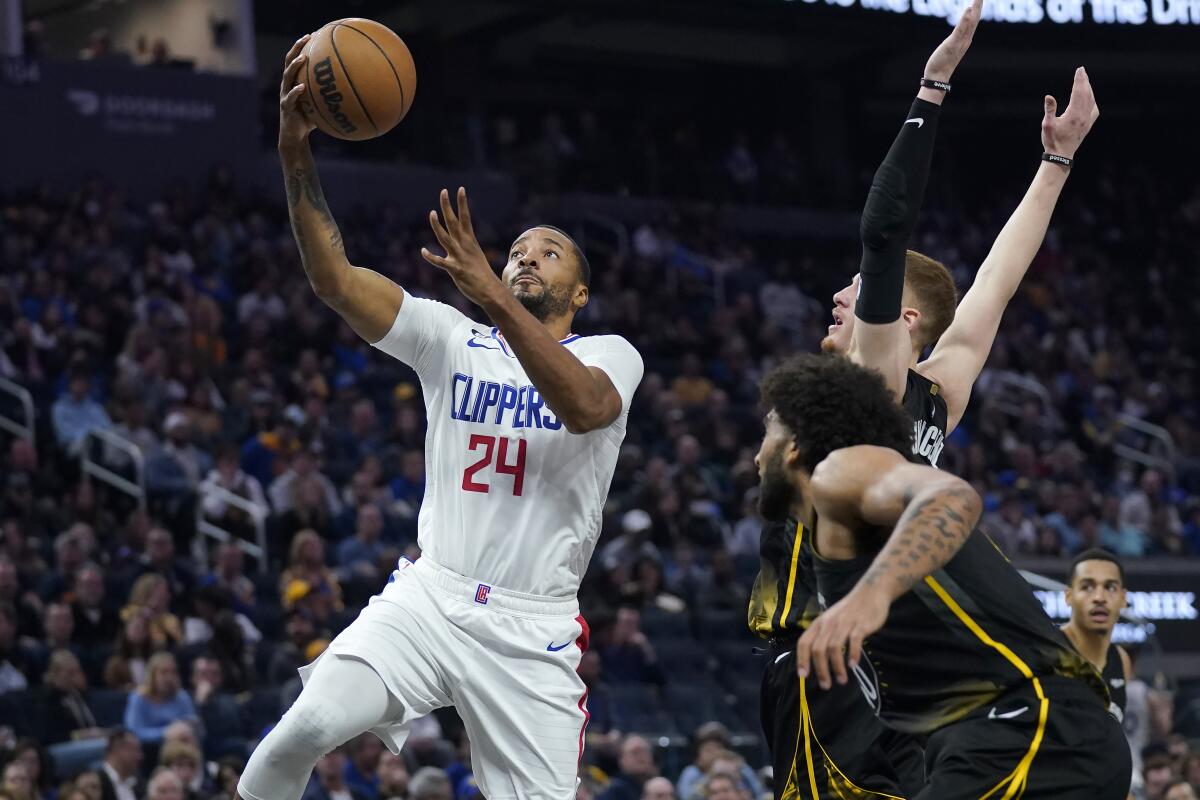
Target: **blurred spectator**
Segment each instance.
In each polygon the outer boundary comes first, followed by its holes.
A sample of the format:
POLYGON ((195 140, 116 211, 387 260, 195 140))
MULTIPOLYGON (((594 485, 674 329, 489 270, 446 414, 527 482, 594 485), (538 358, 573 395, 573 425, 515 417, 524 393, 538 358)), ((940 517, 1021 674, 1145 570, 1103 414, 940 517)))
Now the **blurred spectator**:
POLYGON ((379 763, 384 749, 382 743, 376 735, 370 732, 361 734, 350 741, 346 747, 348 757, 345 768, 344 777, 346 784, 369 800, 378 800, 380 788, 379 763))
MULTIPOLYGON (((701 796, 701 789, 705 776, 713 773, 714 769, 723 766, 717 764, 718 759, 726 755, 732 745, 732 739, 728 728, 720 722, 710 722, 702 725, 693 734, 691 743, 695 752, 692 763, 684 767, 678 779, 676 786, 680 800, 691 800, 701 796)), ((755 798, 760 797, 764 791, 762 785, 753 769, 743 761, 733 773, 733 777, 745 786, 755 798)))
POLYGON ((66 592, 77 569, 83 564, 87 557, 85 545, 84 530, 90 531, 86 525, 77 524, 57 535, 54 540, 55 566, 42 577, 39 587, 39 594, 43 600, 57 600, 66 592))
POLYGON ((619 773, 612 778, 607 788, 598 796, 597 800, 640 800, 644 784, 659 773, 650 744, 645 738, 635 734, 631 734, 624 737, 621 743, 618 763, 619 773))
POLYGON ((297 534, 290 547, 288 566, 281 575, 280 592, 284 608, 291 608, 311 594, 324 599, 322 609, 327 605, 326 616, 331 611, 340 611, 342 607, 341 587, 336 576, 326 565, 324 543, 314 530, 303 530, 297 534))
POLYGON ((181 797, 185 800, 207 800, 205 796, 191 788, 197 776, 201 774, 203 765, 200 750, 191 745, 177 742, 163 744, 159 757, 159 764, 174 773, 180 784, 181 797))
MULTIPOLYGON (((218 736, 235 737, 243 729, 242 713, 235 697, 224 690, 224 680, 221 662, 211 655, 202 655, 193 661, 191 671, 192 700, 203 730, 207 732, 209 740, 215 740, 218 736)), ((184 784, 190 785, 190 779, 184 784)))
POLYGON ((230 504, 228 500, 210 492, 209 488, 220 489, 236 495, 261 508, 266 512, 269 508, 261 485, 257 479, 242 470, 239 465, 239 453, 236 447, 228 444, 219 451, 215 466, 206 476, 200 488, 202 507, 205 517, 224 528, 247 539, 252 539, 255 533, 253 518, 247 512, 230 504))
POLYGON ((116 612, 105 603, 105 587, 102 569, 97 564, 88 562, 75 570, 71 607, 73 618, 73 639, 81 646, 90 650, 113 642, 117 635, 120 623, 116 612))
POLYGON ((1179 540, 1184 529, 1176 507, 1166 503, 1166 493, 1162 474, 1154 469, 1148 469, 1143 472, 1137 489, 1126 495, 1120 505, 1120 524, 1135 529, 1144 537, 1157 544, 1157 551, 1167 553, 1177 553, 1182 549, 1179 540))
POLYGON ((53 426, 58 443, 68 455, 74 457, 80 454, 85 436, 92 429, 106 430, 112 428, 112 422, 104 407, 91 397, 91 379, 85 372, 78 372, 69 377, 68 392, 53 403, 52 412, 53 426))
POLYGON ((179 619, 170 610, 170 591, 168 581, 158 573, 151 572, 143 575, 135 582, 129 596, 129 603, 121 612, 121 620, 127 624, 132 617, 140 617, 145 621, 147 634, 152 647, 157 648, 177 646, 183 642, 183 630, 179 619))
MULTIPOLYGON (((605 671, 612 679, 623 682, 649 683, 660 684, 665 683, 665 676, 653 646, 640 628, 640 614, 635 608, 623 607, 618 612, 608 644, 600 648, 600 655, 605 671)), ((610 798, 607 800, 620 800, 620 798, 610 798)))
POLYGON ((23 767, 25 775, 29 782, 29 792, 32 800, 51 800, 55 795, 53 774, 53 763, 48 757, 39 742, 34 739, 20 739, 14 745, 11 751, 9 765, 19 764, 23 767))
POLYGON ((758 509, 759 491, 756 487, 745 491, 742 502, 741 517, 731 529, 725 540, 725 550, 735 558, 743 556, 758 556, 763 520, 758 509))
POLYGON ((1170 785, 1176 776, 1169 756, 1164 753, 1159 753, 1145 759, 1142 769, 1143 785, 1143 797, 1147 800, 1163 800, 1166 788, 1170 785))
POLYGON ((680 404, 686 408, 704 406, 708 401, 714 389, 713 382, 702 374, 702 363, 699 356, 692 351, 683 356, 680 367, 680 375, 672 382, 672 390, 680 404))
POLYGON ((589 735, 608 733, 613 726, 613 703, 611 686, 604 680, 602 673, 602 663, 599 655, 595 650, 589 649, 583 653, 577 672, 587 688, 587 705, 589 716, 587 731, 589 735))
POLYGON ((139 558, 138 573, 142 575, 153 574, 162 577, 167 583, 169 603, 173 611, 179 612, 184 608, 187 596, 196 583, 195 575, 187 563, 176 557, 176 543, 170 532, 162 527, 155 526, 146 533, 144 554, 139 558))
POLYGON ((306 654, 309 646, 317 637, 318 632, 311 615, 304 611, 296 609, 288 615, 285 630, 286 639, 274 649, 266 671, 267 681, 273 685, 279 685, 296 677, 297 670, 309 662, 306 654))
POLYGON ((1186 781, 1182 779, 1176 779, 1166 786, 1163 795, 1163 800, 1200 800, 1195 789, 1186 781))
POLYGON ((295 487, 308 483, 314 483, 320 490, 321 506, 326 516, 336 516, 341 510, 341 502, 336 488, 329 477, 319 471, 316 456, 310 451, 303 449, 294 455, 287 469, 271 483, 268 492, 272 506, 277 514, 283 514, 291 510, 302 496, 295 487))
POLYGON ((649 539, 653 523, 651 516, 642 509, 630 509, 621 516, 621 533, 604 546, 600 553, 600 563, 607 572, 620 568, 631 569, 640 559, 647 558, 661 561, 662 556, 658 549, 649 539))
POLYGON ((668 779, 661 777, 655 777, 646 781, 642 788, 641 800, 676 800, 676 795, 675 788, 668 779))
POLYGON ((20 761, 14 760, 4 765, 0 780, 0 787, 11 795, 14 800, 36 800, 33 781, 24 763, 20 761))
POLYGON ((87 769, 77 774, 73 779, 72 784, 75 790, 82 793, 83 797, 76 800, 103 800, 103 780, 100 772, 94 769, 87 769))
POLYGON ((141 684, 145 678, 148 663, 153 654, 166 645, 166 640, 157 646, 151 638, 149 617, 142 613, 131 613, 124 618, 114 649, 104 668, 104 683, 109 689, 130 690, 141 684))
POLYGON ((139 800, 140 790, 138 775, 143 756, 141 741, 132 731, 119 729, 109 734, 105 757, 100 772, 104 800, 139 800))
POLYGON ((408 800, 454 800, 453 788, 449 779, 443 771, 435 767, 427 766, 418 769, 409 782, 409 789, 408 800))
POLYGON ((1007 496, 1001 501, 999 509, 986 512, 980 522, 981 529, 1007 554, 1030 553, 1036 549, 1036 531, 1032 520, 1025 516, 1021 501, 1015 496, 1007 496))
MULTIPOLYGON (((318 760, 312 777, 303 795, 302 800, 364 800, 369 800, 361 792, 346 784, 344 778, 346 759, 342 748, 338 748, 318 760)), ((415 800, 415 794, 410 794, 410 800, 415 800)), ((446 800, 452 800, 448 794, 446 800)))
POLYGON ((149 782, 146 795, 146 800, 184 800, 185 796, 183 784, 178 776, 172 769, 160 768, 154 772, 149 782))
POLYGON ((254 583, 245 573, 243 550, 234 542, 221 542, 215 549, 213 571, 201 581, 202 585, 216 587, 229 594, 233 601, 233 607, 240 612, 248 615, 252 613, 257 603, 254 583))
POLYGON ((87 679, 78 659, 70 650, 60 649, 52 652, 41 690, 35 701, 36 714, 35 723, 40 741, 46 744, 55 744, 76 739, 95 738, 104 735, 85 696, 88 686, 87 679))
POLYGON ((358 509, 355 534, 343 540, 338 546, 338 562, 344 576, 348 579, 352 577, 363 578, 373 581, 378 575, 381 558, 387 548, 380 540, 384 526, 383 514, 375 505, 367 505, 358 509))
POLYGON ((24 690, 31 685, 33 657, 26 647, 17 640, 17 617, 11 605, 0 605, 0 695, 7 692, 24 690))
POLYGON ((709 775, 702 781, 699 795, 706 800, 742 800, 736 780, 732 775, 722 772, 718 772, 709 775))
POLYGON ((378 766, 378 800, 402 800, 408 796, 409 791, 410 777, 407 765, 403 756, 384 749, 381 754, 378 766))
POLYGON ((156 653, 149 661, 146 668, 146 678, 136 691, 130 694, 124 714, 124 725, 142 741, 155 744, 161 743, 166 727, 177 720, 199 720, 193 701, 181 685, 179 672, 174 656, 169 653, 156 653))

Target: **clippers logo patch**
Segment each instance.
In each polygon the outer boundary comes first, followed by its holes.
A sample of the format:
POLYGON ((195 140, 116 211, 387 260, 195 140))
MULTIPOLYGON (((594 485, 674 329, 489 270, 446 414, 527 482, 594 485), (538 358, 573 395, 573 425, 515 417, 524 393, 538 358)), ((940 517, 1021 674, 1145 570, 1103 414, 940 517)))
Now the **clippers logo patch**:
POLYGON ((490 586, 483 584, 479 584, 475 596, 475 602, 479 604, 487 604, 491 588, 490 586))

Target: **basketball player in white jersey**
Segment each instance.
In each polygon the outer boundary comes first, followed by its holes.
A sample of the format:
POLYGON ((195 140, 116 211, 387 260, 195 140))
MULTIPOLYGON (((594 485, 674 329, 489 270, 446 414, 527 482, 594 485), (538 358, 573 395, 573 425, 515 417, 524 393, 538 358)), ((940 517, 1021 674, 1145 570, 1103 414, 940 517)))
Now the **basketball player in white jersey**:
POLYGON ((319 756, 368 729, 398 753, 412 721, 439 707, 455 705, 470 735, 475 781, 488 800, 573 797, 587 716, 585 685, 576 673, 589 634, 575 595, 594 548, 632 397, 643 375, 642 358, 619 336, 579 337, 570 332, 574 316, 588 301, 589 266, 581 251, 564 232, 547 226, 528 229, 513 243, 501 277, 497 278, 474 236, 465 190, 459 189, 456 210, 444 190, 429 222, 446 255, 421 250, 426 261, 448 272, 463 295, 483 309, 495 325, 478 324, 448 305, 414 297, 380 274, 350 264, 321 189, 306 137, 313 127, 299 107, 302 38, 287 56, 281 89, 279 145, 293 230, 311 286, 364 340, 412 367, 420 378, 428 415, 426 492, 417 524, 422 555, 415 563, 403 559, 387 584, 317 662, 301 670, 306 686, 296 702, 254 752, 237 789, 245 800, 298 800, 319 756))

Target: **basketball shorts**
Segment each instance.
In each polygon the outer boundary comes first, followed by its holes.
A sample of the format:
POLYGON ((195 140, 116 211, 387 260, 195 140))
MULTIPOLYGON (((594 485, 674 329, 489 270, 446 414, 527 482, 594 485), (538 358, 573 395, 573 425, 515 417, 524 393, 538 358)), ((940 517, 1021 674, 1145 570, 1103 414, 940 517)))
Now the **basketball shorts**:
POLYGON ((1052 677, 1039 679, 1040 694, 1031 682, 1024 682, 990 704, 930 735, 925 747, 930 780, 914 800, 957 800, 961 798, 1000 800, 1019 797, 1023 800, 1124 800, 1129 792, 1131 776, 1131 753, 1122 728, 1091 689, 1078 680, 1052 677))
POLYGON ((802 682, 795 671, 795 636, 774 639, 768 651, 761 694, 761 717, 772 758, 776 800, 830 800, 908 798, 918 791, 924 782, 924 755, 914 738, 890 731, 882 725, 856 680, 823 691, 811 676, 802 682))
MULTIPOLYGON (((473 774, 483 795, 491 800, 538 798, 562 800, 574 797, 586 723, 586 688, 576 671, 588 642, 588 629, 574 598, 560 599, 522 594, 487 585, 452 572, 423 557, 414 562, 403 560, 385 587, 332 643, 322 657, 354 658, 371 665, 403 708, 401 716, 373 730, 393 752, 399 752, 414 721, 440 707, 455 706, 464 723, 471 742, 473 774)), ((316 662, 300 670, 304 680, 316 662)))

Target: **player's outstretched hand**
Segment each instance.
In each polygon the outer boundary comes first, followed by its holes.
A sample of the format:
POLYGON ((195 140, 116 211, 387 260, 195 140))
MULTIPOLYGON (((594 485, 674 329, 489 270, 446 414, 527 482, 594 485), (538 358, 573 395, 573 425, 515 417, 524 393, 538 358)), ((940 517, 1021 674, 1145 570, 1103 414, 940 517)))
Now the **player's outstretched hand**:
POLYGON ((503 287, 484 254, 473 230, 469 206, 465 188, 459 187, 457 195, 457 211, 452 208, 448 191, 443 189, 439 196, 441 215, 440 221, 437 211, 430 211, 429 220, 435 236, 446 252, 445 256, 440 256, 423 247, 420 254, 427 262, 444 270, 449 274, 461 292, 470 300, 482 306, 490 294, 503 287))
POLYGON ((1078 148, 1091 129, 1099 115, 1099 109, 1085 68, 1081 66, 1076 70, 1068 106, 1061 116, 1057 116, 1057 103, 1053 96, 1047 95, 1044 99, 1044 115, 1041 126, 1042 143, 1046 152, 1073 158, 1078 148))
POLYGON ((937 47, 929 59, 925 67, 924 77, 930 79, 948 83, 958 65, 969 48, 981 17, 983 0, 973 0, 972 4, 965 9, 950 35, 937 47))
POLYGON ((316 126, 308 118, 301 104, 301 100, 306 85, 299 81, 300 72, 305 63, 307 56, 301 52, 311 35, 306 34, 295 42, 285 57, 284 66, 280 89, 280 114, 279 147, 302 143, 316 126))
POLYGON ((889 607, 888 600, 882 592, 857 587, 841 600, 819 615, 801 637, 797 644, 797 672, 802 679, 814 672, 822 690, 830 688, 834 679, 840 684, 847 684, 849 670, 856 666, 861 658, 863 639, 881 628, 886 620, 889 607))

